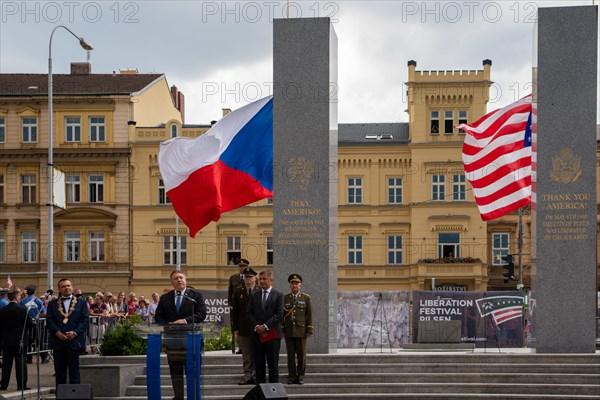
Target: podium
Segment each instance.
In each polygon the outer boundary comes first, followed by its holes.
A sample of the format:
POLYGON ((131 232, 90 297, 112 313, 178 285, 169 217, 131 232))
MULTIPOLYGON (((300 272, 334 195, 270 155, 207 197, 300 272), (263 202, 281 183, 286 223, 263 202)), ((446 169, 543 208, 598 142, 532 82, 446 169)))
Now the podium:
POLYGON ((187 389, 187 399, 201 400, 200 386, 201 352, 203 337, 201 324, 172 324, 163 326, 153 325, 136 327, 136 333, 143 336, 145 334, 148 340, 147 363, 147 391, 149 399, 161 399, 160 374, 160 354, 162 349, 167 353, 173 385, 183 385, 183 368, 185 364, 187 389), (174 363, 177 368, 172 368, 174 363))

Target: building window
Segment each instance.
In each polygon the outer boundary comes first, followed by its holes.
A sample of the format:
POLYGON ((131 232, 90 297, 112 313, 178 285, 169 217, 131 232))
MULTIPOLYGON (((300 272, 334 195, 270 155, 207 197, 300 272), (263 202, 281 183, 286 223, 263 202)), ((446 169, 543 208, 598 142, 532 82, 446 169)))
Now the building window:
POLYGON ((266 205, 272 206, 273 204, 273 199, 271 196, 270 198, 266 198, 266 205))
POLYGON ((402 204, 402 178, 388 178, 388 204, 402 204))
POLYGON ((431 111, 430 114, 430 133, 433 134, 439 134, 439 111, 431 111))
POLYGON ((178 126, 176 124, 172 124, 171 127, 171 138, 174 138, 178 136, 178 126))
POLYGON ((4 233, 0 232, 0 263, 4 263, 5 261, 5 255, 4 257, 5 251, 5 246, 4 237, 4 233))
POLYGON ((510 237, 509 233, 494 233, 492 239, 493 244, 492 251, 492 260, 493 265, 504 265, 505 263, 501 257, 509 254, 509 243, 510 237))
POLYGON ((5 203, 4 194, 4 175, 0 175, 0 204, 4 204, 5 203))
POLYGON ((167 195, 166 192, 163 179, 159 179, 158 193, 159 199, 159 204, 171 204, 170 200, 167 195))
POLYGON ((65 248, 64 253, 64 258, 65 262, 79 262, 81 253, 80 251, 81 247, 81 240, 79 232, 65 232, 64 239, 64 244, 65 248))
POLYGON ((453 175, 453 200, 456 201, 464 201, 466 198, 466 192, 465 177, 464 173, 459 175, 453 175))
POLYGON ((66 203, 80 203, 80 175, 66 175, 66 203))
POLYGON ((21 175, 21 203, 28 204, 36 203, 36 175, 21 175))
POLYGON ((362 236, 348 236, 348 263, 352 265, 357 265, 362 264, 362 236))
POLYGON ((456 233, 440 233, 438 237, 438 257, 460 257, 460 234, 456 233))
POLYGON ((28 263, 37 262, 37 241, 35 232, 22 232, 21 237, 22 262, 28 263))
POLYGON ((362 204, 362 178, 348 178, 348 204, 362 204))
POLYGON ((453 134, 454 123, 453 112, 448 110, 444 112, 444 133, 447 134, 453 134))
POLYGON ((432 175, 432 200, 437 201, 444 201, 445 197, 445 175, 439 175, 435 174, 437 175, 432 175))
POLYGON ((81 124, 80 117, 65 117, 65 137, 66 142, 81 142, 81 124))
MULTIPOLYGON (((459 111, 458 124, 467 124, 468 114, 466 110, 461 110, 459 111)), ((459 134, 464 134, 466 133, 463 129, 459 129, 459 134)))
POLYGON ((94 116, 96 117, 89 117, 89 138, 90 142, 106 142, 105 129, 105 117, 100 117, 94 116))
POLYGON ((37 142, 37 117, 21 117, 22 129, 22 143, 33 143, 37 142))
MULTIPOLYGON (((177 265, 177 236, 164 236, 164 265, 177 265)), ((186 236, 179 236, 180 242, 181 264, 185 266, 187 258, 186 236)))
POLYGON ((395 265, 402 264, 402 247, 403 237, 399 235, 392 235, 388 237, 388 265, 395 265))
POLYGON ((5 119, 4 117, 0 117, 0 143, 4 143, 5 141, 5 119))
POLYGON ((105 262, 105 237, 104 232, 89 232, 89 260, 92 262, 105 262))
POLYGON ((267 265, 273 265, 273 238, 272 236, 268 236, 267 238, 266 236, 266 255, 267 265))
POLYGON ((103 175, 89 175, 89 203, 103 203, 103 190, 104 182, 103 175))
POLYGON ((236 265, 241 257, 241 237, 237 236, 227 236, 226 251, 226 255, 227 265, 236 265))

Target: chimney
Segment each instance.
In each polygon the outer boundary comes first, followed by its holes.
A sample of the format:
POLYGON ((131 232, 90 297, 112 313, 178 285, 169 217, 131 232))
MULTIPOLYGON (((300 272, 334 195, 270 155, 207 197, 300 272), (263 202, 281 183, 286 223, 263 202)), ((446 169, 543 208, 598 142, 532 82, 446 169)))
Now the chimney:
POLYGON ((174 104, 177 110, 180 111, 182 124, 186 123, 185 122, 185 98, 183 94, 178 89, 174 84, 170 89, 170 93, 174 104))
POLYGON ((71 75, 90 75, 91 73, 91 63, 87 62, 72 62, 71 65, 71 75))

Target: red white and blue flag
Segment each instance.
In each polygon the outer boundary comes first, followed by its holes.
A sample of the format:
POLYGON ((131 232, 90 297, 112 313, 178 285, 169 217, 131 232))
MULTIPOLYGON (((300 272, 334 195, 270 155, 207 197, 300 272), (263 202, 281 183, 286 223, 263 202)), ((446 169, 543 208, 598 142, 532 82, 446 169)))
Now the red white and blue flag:
POLYGON ((521 318, 523 314, 524 297, 520 296, 498 296, 494 297, 486 297, 476 300, 476 304, 478 308, 481 318, 491 314, 497 326, 510 320, 517 318, 521 318))
POLYGON ((167 194, 176 212, 190 230, 190 237, 195 237, 196 233, 210 222, 219 220, 222 213, 236 209, 261 199, 273 197, 273 100, 271 96, 256 101, 230 113, 217 122, 209 131, 195 139, 181 138, 174 138, 161 143, 158 159, 161 174, 167 194))
POLYGON ((490 112, 473 124, 461 124, 457 127, 467 133, 463 146, 462 155, 466 177, 473 189, 474 196, 483 220, 493 220, 527 205, 531 203, 532 139, 531 131, 532 115, 532 102, 530 95, 501 109, 490 112))

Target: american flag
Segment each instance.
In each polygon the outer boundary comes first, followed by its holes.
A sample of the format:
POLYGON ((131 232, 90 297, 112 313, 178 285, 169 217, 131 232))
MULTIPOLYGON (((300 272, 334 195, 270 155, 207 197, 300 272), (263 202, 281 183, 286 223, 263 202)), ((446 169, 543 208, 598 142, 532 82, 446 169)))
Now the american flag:
POLYGON ((481 299, 477 299, 476 303, 480 313, 481 317, 491 314, 492 315, 497 326, 502 323, 513 319, 522 317, 523 311, 524 298, 520 296, 498 296, 494 297, 486 297, 481 299))
POLYGON ((473 124, 461 124, 456 127, 463 130, 467 133, 463 146, 462 155, 466 176, 471 184, 476 202, 483 220, 490 220, 498 218, 521 207, 528 205, 531 201, 531 118, 532 102, 531 95, 501 109, 490 112, 473 124))

